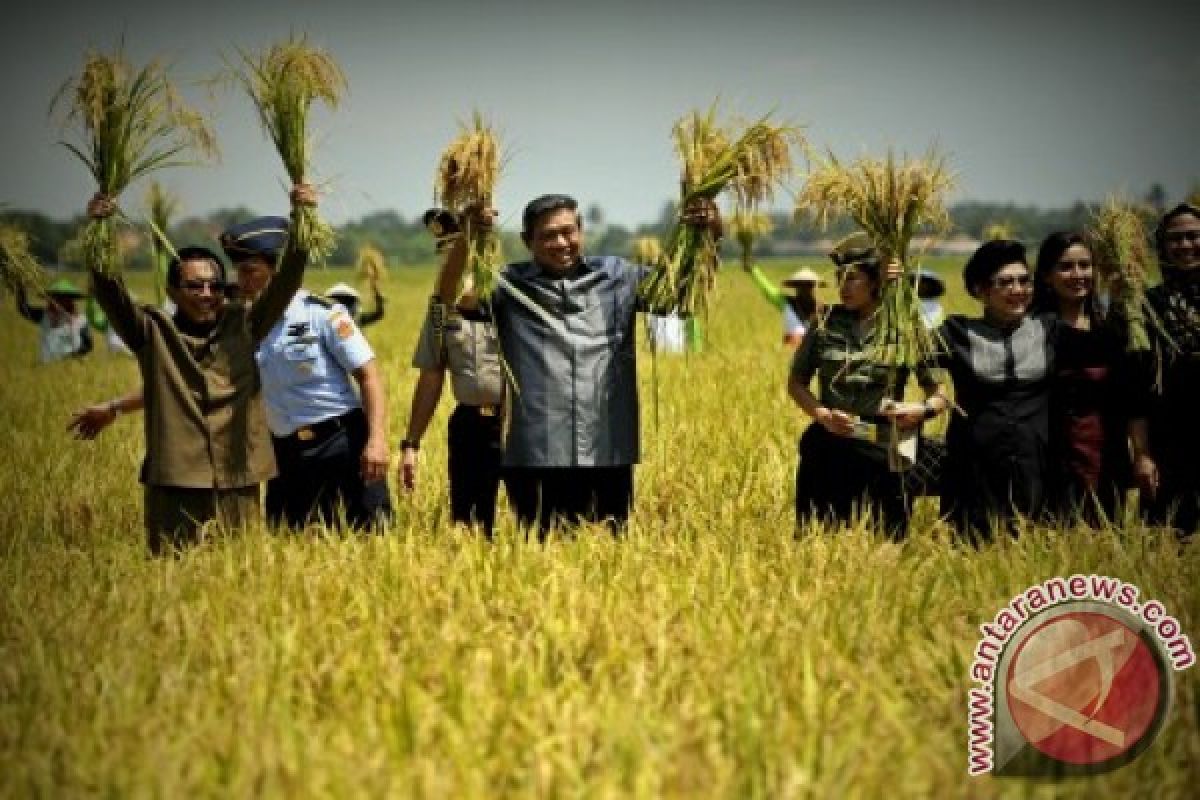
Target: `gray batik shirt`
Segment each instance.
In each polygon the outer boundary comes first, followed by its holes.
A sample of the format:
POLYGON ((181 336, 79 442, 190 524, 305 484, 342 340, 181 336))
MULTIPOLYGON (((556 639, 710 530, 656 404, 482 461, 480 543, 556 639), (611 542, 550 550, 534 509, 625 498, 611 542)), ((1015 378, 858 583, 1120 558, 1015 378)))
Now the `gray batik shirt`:
POLYGON ((511 416, 505 448, 505 465, 520 467, 606 467, 630 465, 639 461, 639 420, 635 352, 635 316, 638 309, 637 286, 646 271, 617 257, 588 257, 566 277, 556 277, 531 262, 510 264, 490 299, 503 355, 514 384, 511 399, 511 416))

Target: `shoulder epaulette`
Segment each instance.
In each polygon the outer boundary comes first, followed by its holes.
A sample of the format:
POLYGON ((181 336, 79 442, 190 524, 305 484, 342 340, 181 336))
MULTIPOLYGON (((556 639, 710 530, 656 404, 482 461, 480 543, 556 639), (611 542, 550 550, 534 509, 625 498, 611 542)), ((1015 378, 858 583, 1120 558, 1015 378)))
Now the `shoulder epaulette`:
POLYGON ((310 293, 304 298, 304 302, 317 305, 327 309, 331 309, 337 304, 336 301, 326 297, 310 293))

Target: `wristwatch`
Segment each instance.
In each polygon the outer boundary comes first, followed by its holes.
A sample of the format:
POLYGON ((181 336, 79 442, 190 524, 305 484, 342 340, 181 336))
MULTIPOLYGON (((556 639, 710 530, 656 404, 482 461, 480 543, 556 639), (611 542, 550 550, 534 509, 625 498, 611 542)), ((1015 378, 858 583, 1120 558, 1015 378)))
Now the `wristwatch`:
POLYGON ((419 442, 407 439, 403 439, 400 444, 401 451, 409 450, 418 451, 420 450, 420 446, 419 442))

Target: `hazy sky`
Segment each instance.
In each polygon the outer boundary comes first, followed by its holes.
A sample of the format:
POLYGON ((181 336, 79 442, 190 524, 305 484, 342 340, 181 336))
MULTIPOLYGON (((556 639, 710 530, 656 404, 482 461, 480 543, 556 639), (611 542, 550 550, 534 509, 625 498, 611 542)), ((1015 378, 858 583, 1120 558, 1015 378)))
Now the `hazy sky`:
MULTIPOLYGON (((296 30, 332 51, 348 73, 351 95, 334 115, 317 115, 316 171, 333 184, 323 210, 336 223, 384 207, 413 217, 430 204, 433 167, 460 120, 479 108, 498 125, 510 154, 497 202, 510 224, 528 198, 558 190, 602 207, 613 222, 649 222, 677 188, 677 163, 668 136, 674 119, 721 96, 726 110, 752 116, 769 111, 806 126, 811 140, 847 156, 888 147, 919 153, 935 141, 950 154, 959 178, 958 198, 1056 205, 1101 198, 1112 189, 1140 192, 1157 180, 1176 198, 1200 178, 1200 4, 1189 2, 1091 3, 1011 0, 979 7, 969 2, 805 2, 794 0, 530 2, 403 2, 216 0, 198 3, 36 0, 5 14, 0 40, 5 122, 0 128, 0 201, 63 216, 81 209, 92 189, 86 171, 61 147, 46 105, 61 82, 78 69, 88 46, 108 49, 123 35, 136 60, 162 54, 174 59, 180 82, 213 74, 236 47, 255 49, 296 30)), ((221 164, 159 173, 183 198, 185 214, 238 204, 273 213, 285 206, 282 168, 245 98, 231 89, 208 99, 206 90, 189 88, 188 96, 212 109, 223 155, 221 164)), ((134 186, 124 204, 139 206, 145 186, 134 186)))

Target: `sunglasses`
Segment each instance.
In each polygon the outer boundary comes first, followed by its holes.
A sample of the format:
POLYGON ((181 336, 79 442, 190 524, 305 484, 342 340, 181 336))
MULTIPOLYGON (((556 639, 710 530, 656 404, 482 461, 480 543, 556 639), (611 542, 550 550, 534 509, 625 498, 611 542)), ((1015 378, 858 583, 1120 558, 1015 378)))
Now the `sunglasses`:
POLYGON ((193 293, 201 293, 206 289, 215 294, 220 293, 224 290, 225 286, 222 280, 188 280, 181 282, 180 287, 184 290, 193 293))
POLYGON ((995 277, 990 281, 992 288, 1006 290, 1014 287, 1023 289, 1028 288, 1032 285, 1032 277, 1026 273, 1022 275, 1014 275, 995 277))
POLYGON ((1186 241, 1200 241, 1200 229, 1188 230, 1167 233, 1164 237, 1165 241, 1172 244, 1180 244, 1186 241))

